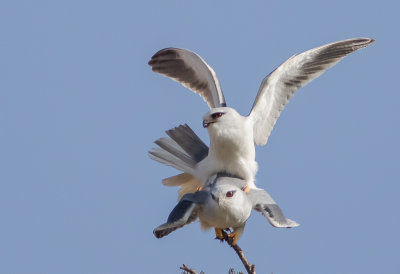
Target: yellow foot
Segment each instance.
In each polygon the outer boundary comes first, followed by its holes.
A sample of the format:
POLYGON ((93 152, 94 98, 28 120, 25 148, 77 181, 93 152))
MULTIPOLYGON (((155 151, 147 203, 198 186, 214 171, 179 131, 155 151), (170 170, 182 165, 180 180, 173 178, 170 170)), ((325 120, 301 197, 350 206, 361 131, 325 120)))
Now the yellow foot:
POLYGON ((202 185, 201 187, 200 185, 197 189, 197 191, 199 191, 203 189, 202 185))
POLYGON ((222 240, 224 239, 223 234, 223 230, 219 228, 213 228, 215 229, 216 239, 222 240))
POLYGON ((228 237, 231 242, 232 245, 236 245, 237 242, 239 238, 239 233, 236 231, 231 232, 233 233, 228 234, 228 237))

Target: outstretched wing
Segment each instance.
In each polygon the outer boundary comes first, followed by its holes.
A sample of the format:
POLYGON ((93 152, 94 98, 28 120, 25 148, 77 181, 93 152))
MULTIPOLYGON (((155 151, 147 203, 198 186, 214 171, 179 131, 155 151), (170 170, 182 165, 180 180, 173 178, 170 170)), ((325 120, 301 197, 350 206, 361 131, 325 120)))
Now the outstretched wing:
POLYGON ((154 229, 153 233, 157 238, 161 238, 169 234, 177 229, 189 224, 194 221, 198 218, 198 214, 200 207, 204 202, 208 192, 200 191, 195 193, 185 194, 169 215, 167 222, 161 225, 154 229))
POLYGON ((326 70, 336 64, 347 55, 372 43, 375 40, 368 38, 356 38, 335 42, 295 55, 287 60, 271 73, 263 80, 251 111, 248 118, 253 121, 254 141, 256 145, 265 145, 276 122, 280 114, 284 107, 297 90, 319 76, 326 70))
POLYGON ((210 108, 226 106, 226 104, 220 85, 219 81, 214 71, 200 56, 195 53, 185 49, 173 48, 165 48, 154 54, 148 63, 152 68, 153 71, 167 76, 180 83, 194 92, 197 93, 206 101, 210 108))
POLYGON ((263 216, 267 219, 272 226, 277 227, 283 227, 287 228, 299 226, 298 223, 290 219, 286 218, 279 206, 275 202, 269 194, 265 190, 261 189, 251 189, 248 194, 248 196, 252 203, 254 210, 261 212, 263 216))

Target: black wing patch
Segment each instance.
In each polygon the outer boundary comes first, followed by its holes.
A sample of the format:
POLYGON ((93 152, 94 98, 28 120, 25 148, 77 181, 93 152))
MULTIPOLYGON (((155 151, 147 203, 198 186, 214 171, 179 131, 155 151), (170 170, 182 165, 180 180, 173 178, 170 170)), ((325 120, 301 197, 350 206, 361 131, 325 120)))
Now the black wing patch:
POLYGON ((169 234, 177 229, 182 227, 196 220, 198 216, 197 204, 191 201, 185 200, 181 200, 175 207, 170 214, 166 223, 161 225, 155 229, 154 229, 153 233, 157 238, 161 238, 169 234))
POLYGON ((250 189, 248 196, 252 203, 253 209, 261 213, 268 221, 272 226, 277 227, 295 227, 300 225, 298 223, 290 219, 286 218, 284 214, 280 208, 266 191, 262 189, 250 189))
POLYGON ((169 234, 177 229, 189 224, 194 221, 198 218, 198 214, 202 204, 204 203, 209 193, 204 191, 198 191, 194 193, 185 194, 169 215, 167 222, 154 229, 153 233, 157 238, 161 238, 169 234))
POLYGON ((299 225, 298 223, 285 217, 285 216, 280 208, 277 204, 257 204, 254 208, 255 211, 261 212, 263 216, 267 219, 272 226, 277 227, 287 227, 285 228, 295 227, 299 225))

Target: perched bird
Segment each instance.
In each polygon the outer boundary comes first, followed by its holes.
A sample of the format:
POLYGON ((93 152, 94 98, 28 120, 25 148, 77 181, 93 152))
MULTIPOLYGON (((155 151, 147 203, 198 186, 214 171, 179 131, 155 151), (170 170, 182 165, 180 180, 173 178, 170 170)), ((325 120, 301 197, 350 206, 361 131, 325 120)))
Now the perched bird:
POLYGON ((174 159, 169 157, 164 148, 165 144, 162 139, 158 143, 162 150, 153 150, 151 154, 153 159, 176 167, 185 173, 165 179, 162 182, 166 185, 179 185, 185 188, 181 190, 181 194, 194 191, 205 184, 210 176, 220 172, 224 172, 244 180, 250 188, 255 188, 254 178, 258 168, 255 158, 255 145, 265 145, 278 118, 284 107, 297 90, 319 76, 326 70, 336 64, 347 55, 372 43, 375 40, 368 38, 354 38, 324 45, 293 56, 284 62, 266 77, 262 82, 252 108, 248 116, 242 116, 234 109, 226 106, 226 102, 215 72, 199 55, 186 49, 168 48, 158 51, 151 59, 149 63, 153 71, 172 78, 201 96, 211 108, 203 117, 203 125, 208 131, 210 138, 210 148, 205 155, 195 158, 194 165, 188 167, 186 163, 173 163, 174 159))
POLYGON ((229 233, 228 236, 231 240, 233 245, 236 245, 237 241, 244 231, 245 224, 250 215, 252 209, 261 212, 263 216, 267 219, 272 226, 289 228, 298 226, 299 224, 292 220, 286 218, 280 208, 266 191, 262 189, 249 188, 244 180, 232 177, 222 174, 216 174, 211 177, 205 188, 194 193, 185 194, 172 211, 169 216, 167 222, 154 229, 153 233, 157 238, 161 238, 199 218, 201 226, 204 230, 214 227, 217 238, 223 240, 223 235, 222 231, 232 228, 233 232, 229 233))

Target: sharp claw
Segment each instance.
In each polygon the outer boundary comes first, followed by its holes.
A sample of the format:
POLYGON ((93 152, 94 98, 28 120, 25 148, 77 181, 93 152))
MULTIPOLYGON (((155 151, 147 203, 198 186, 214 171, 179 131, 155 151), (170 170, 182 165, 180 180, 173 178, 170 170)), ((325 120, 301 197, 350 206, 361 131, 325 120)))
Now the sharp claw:
POLYGON ((213 228, 215 229, 216 239, 218 239, 222 241, 224 239, 223 234, 223 230, 218 228, 213 228))
POLYGON ((232 245, 236 245, 239 238, 239 236, 238 232, 234 231, 232 233, 228 234, 228 239, 229 237, 230 242, 232 245))
POLYGON ((223 242, 224 240, 225 239, 221 239, 217 237, 213 238, 216 240, 220 240, 218 241, 223 242))

